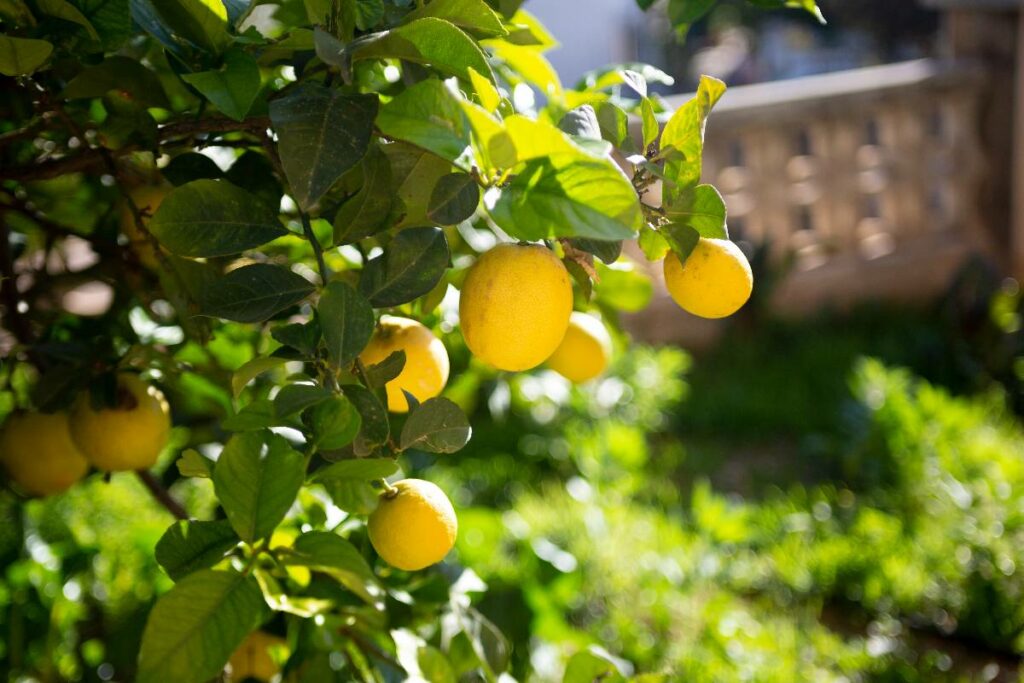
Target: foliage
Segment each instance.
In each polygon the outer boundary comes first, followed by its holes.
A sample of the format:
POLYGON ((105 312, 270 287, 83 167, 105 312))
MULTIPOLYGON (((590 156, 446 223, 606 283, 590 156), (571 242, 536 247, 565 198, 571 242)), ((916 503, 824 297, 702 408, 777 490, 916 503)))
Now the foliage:
MULTIPOLYGON (((700 237, 727 237, 725 209, 716 189, 699 184, 705 121, 725 85, 704 78, 693 103, 670 115, 647 92, 645 67, 611 69, 602 81, 566 89, 543 56, 553 39, 515 0, 356 0, 252 3, 241 0, 10 0, 0 5, 0 215, 0 270, 9 356, 0 373, 3 410, 65 410, 74 405, 130 412, 117 373, 138 372, 168 395, 176 425, 155 471, 91 477, 63 498, 49 503, 21 498, 16 483, 3 496, 8 517, 2 628, 6 669, 15 677, 204 681, 217 675, 255 628, 286 637, 283 674, 289 680, 385 680, 408 674, 439 680, 497 680, 508 666, 508 645, 470 598, 484 589, 476 574, 453 563, 419 575, 389 568, 368 549, 365 518, 394 489, 387 479, 462 449, 472 432, 466 415, 483 383, 507 381, 461 355, 450 399, 410 400, 409 417, 388 416, 384 387, 408 361, 400 353, 368 367, 360 359, 383 312, 412 316, 445 335, 449 347, 461 353, 452 304, 471 259, 499 239, 546 241, 577 278, 577 308, 601 310, 607 320, 644 305, 651 286, 629 265, 617 263, 622 241, 643 232, 645 249, 659 259, 671 248, 683 262, 700 237), (658 180, 667 188, 660 209, 643 202, 658 180), (128 535, 104 525, 115 514, 134 520, 128 535), (140 484, 177 520, 144 505, 140 484), (642 118, 640 140, 628 134, 629 112, 642 118)), ((574 660, 573 676, 604 675, 611 659, 594 649, 574 660)), ((713 3, 671 1, 672 18, 681 29, 713 3)))

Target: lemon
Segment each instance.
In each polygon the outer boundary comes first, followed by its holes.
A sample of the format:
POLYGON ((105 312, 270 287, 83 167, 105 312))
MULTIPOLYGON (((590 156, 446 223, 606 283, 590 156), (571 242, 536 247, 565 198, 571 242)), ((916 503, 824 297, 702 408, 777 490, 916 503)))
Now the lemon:
POLYGON ((685 310, 695 315, 706 318, 721 318, 731 315, 741 308, 750 297, 753 286, 753 278, 750 266, 742 251, 731 241, 722 239, 701 238, 685 263, 681 264, 677 256, 670 252, 664 262, 664 274, 666 287, 674 301, 685 310))
POLYGON ((547 361, 547 365, 567 379, 577 384, 589 381, 604 372, 610 360, 612 343, 609 333, 601 322, 592 316, 579 312, 573 312, 565 335, 560 345, 547 361))
POLYGON ((28 493, 41 496, 51 495, 66 490, 86 474, 90 465, 72 441, 67 413, 61 412, 50 414, 33 412, 15 414, 9 417, 0 435, 0 460, 12 480, 28 493))
POLYGON ((399 413, 409 412, 409 404, 402 390, 408 391, 420 402, 436 396, 443 390, 449 375, 449 358, 444 344, 427 328, 417 321, 402 317, 382 316, 372 339, 359 357, 367 365, 381 362, 394 352, 404 350, 406 358, 405 366, 397 377, 386 384, 388 410, 399 413))
POLYGON ((386 492, 381 495, 378 506, 368 519, 368 530, 371 543, 380 557, 393 567, 409 571, 419 570, 441 561, 453 547, 457 532, 457 520, 453 506, 443 491, 433 483, 417 479, 405 479, 394 484, 395 492, 386 492))
POLYGON ((465 279, 460 295, 460 318, 463 335, 471 352, 485 362, 499 369, 513 371, 530 369, 540 364, 554 352, 564 336, 572 309, 572 288, 568 271, 552 251, 541 245, 504 244, 495 247, 482 255, 470 269, 465 279))
POLYGON ((168 441, 170 426, 169 407, 162 393, 154 387, 148 385, 133 373, 120 373, 118 377, 117 402, 116 407, 93 410, 87 392, 80 396, 71 412, 70 420, 71 434, 79 449, 92 464, 101 470, 114 471, 144 469, 152 466, 168 441))
MULTIPOLYGON (((154 270, 160 266, 156 248, 150 239, 139 230, 130 207, 124 202, 121 208, 121 215, 120 220, 122 231, 127 238, 132 249, 136 254, 142 264, 154 270)), ((135 205, 148 216, 144 220, 144 225, 148 225, 148 220, 157 210, 163 200, 171 189, 161 185, 144 185, 131 190, 130 194, 135 205)))
POLYGON ((263 681, 271 681, 280 671, 280 667, 271 654, 271 649, 278 645, 287 648, 287 640, 258 630, 249 634, 246 639, 231 656, 229 663, 231 670, 231 681, 236 682, 251 678, 263 681))

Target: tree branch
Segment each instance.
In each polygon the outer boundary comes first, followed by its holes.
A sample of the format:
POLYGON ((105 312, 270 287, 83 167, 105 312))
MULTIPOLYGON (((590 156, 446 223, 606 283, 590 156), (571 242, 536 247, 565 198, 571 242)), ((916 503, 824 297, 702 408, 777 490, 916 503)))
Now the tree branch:
POLYGON ((155 499, 159 502, 175 517, 180 520, 186 520, 190 518, 188 512, 178 501, 174 499, 149 470, 137 470, 136 473, 139 479, 151 493, 155 499))

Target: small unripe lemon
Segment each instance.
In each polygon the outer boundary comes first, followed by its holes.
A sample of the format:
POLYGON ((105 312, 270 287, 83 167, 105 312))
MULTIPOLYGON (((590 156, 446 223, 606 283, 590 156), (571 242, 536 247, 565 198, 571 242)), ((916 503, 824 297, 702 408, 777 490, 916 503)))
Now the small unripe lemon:
POLYGON ((80 395, 71 413, 70 424, 72 437, 82 453, 93 465, 102 470, 113 471, 144 469, 152 466, 167 443, 171 426, 169 407, 162 393, 154 387, 148 385, 133 373, 120 373, 117 379, 117 406, 97 410, 93 409, 87 392, 80 395))
POLYGON ((90 465, 72 441, 67 413, 61 412, 51 414, 31 412, 15 414, 9 417, 0 436, 0 460, 12 480, 28 493, 41 496, 52 495, 66 490, 86 474, 90 465))
POLYGON ((460 296, 460 323, 465 340, 471 352, 486 363, 503 370, 514 371, 530 369, 540 364, 552 354, 564 336, 572 309, 572 288, 568 271, 551 250, 539 245, 502 244, 483 254, 470 269, 465 279, 460 296))
POLYGON ((378 554, 390 565, 402 570, 415 571, 440 562, 453 547, 457 533, 457 519, 453 506, 443 491, 433 483, 417 479, 405 479, 393 485, 397 492, 381 494, 377 509, 368 518, 368 530, 371 543, 378 554))
POLYGON ((670 251, 664 262, 664 274, 666 287, 674 301, 685 310, 695 315, 706 318, 721 318, 731 315, 741 308, 750 297, 753 286, 753 277, 749 263, 740 249, 732 241, 721 239, 701 238, 685 263, 681 264, 677 256, 670 251))
MULTIPOLYGON (((122 203, 120 221, 122 231, 129 241, 131 248, 136 254, 143 265, 155 271, 159 266, 159 261, 155 247, 151 240, 141 232, 136 224, 134 216, 126 201, 122 203)), ((148 226, 148 221, 155 213, 163 200, 170 191, 169 187, 161 185, 142 185, 130 191, 130 195, 137 208, 145 213, 144 225, 148 226)))
POLYGON ((367 365, 379 363, 396 351, 404 351, 407 360, 399 376, 386 384, 388 410, 399 413, 409 412, 409 404, 402 390, 407 391, 421 402, 439 395, 448 380, 449 372, 449 358, 444 344, 427 328, 416 320, 383 315, 373 337, 359 358, 367 365))
POLYGON ((248 678, 257 679, 261 681, 269 681, 280 672, 280 667, 271 655, 270 650, 277 645, 287 647, 287 640, 258 630, 251 633, 232 655, 229 661, 231 669, 231 681, 242 681, 248 678))
POLYGON ((573 312, 565 335, 560 345, 548 360, 547 365, 567 379, 577 384, 587 382, 604 372, 610 360, 612 344, 610 336, 602 323, 592 316, 579 312, 573 312))

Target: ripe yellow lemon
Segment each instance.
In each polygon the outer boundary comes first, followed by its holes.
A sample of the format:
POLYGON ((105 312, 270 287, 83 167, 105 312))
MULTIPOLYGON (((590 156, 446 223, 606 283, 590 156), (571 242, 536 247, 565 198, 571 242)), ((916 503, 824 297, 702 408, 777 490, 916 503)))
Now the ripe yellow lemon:
MULTIPOLYGON (((143 264, 151 269, 157 269, 159 265, 156 249, 148 237, 141 232, 136 224, 133 213, 126 202, 122 202, 120 222, 122 231, 129 241, 131 247, 143 264)), ((142 185, 130 191, 130 196, 137 207, 146 214, 143 225, 148 225, 148 221, 157 210, 163 200, 169 192, 171 188, 161 185, 142 185)))
POLYGON ((263 681, 269 681, 280 672, 280 667, 271 655, 270 650, 277 645, 287 647, 287 640, 258 630, 249 634, 246 639, 232 655, 229 661, 231 669, 231 681, 236 682, 251 678, 263 681))
POLYGON ((503 370, 514 371, 530 369, 540 364, 554 352, 564 336, 572 309, 572 288, 568 271, 550 249, 539 245, 502 244, 483 254, 470 269, 465 279, 460 296, 460 323, 465 340, 471 352, 486 363, 503 370))
POLYGON ((547 361, 547 365, 567 379, 577 384, 587 382, 604 372, 610 362, 612 345, 610 335, 602 323, 592 316, 579 312, 573 312, 565 335, 560 345, 547 361))
POLYGON ((750 265, 742 251, 732 241, 721 239, 701 238, 685 263, 681 264, 677 256, 670 251, 664 262, 664 274, 666 287, 674 301, 685 310, 695 315, 706 318, 722 318, 733 314, 746 303, 752 293, 753 279, 750 265))
POLYGON ((12 480, 28 493, 41 496, 52 495, 66 490, 86 474, 90 465, 72 441, 67 413, 61 412, 50 414, 30 412, 15 414, 9 417, 0 435, 0 460, 12 480))
POLYGON ((383 315, 373 337, 359 358, 367 365, 379 363, 396 351, 404 351, 407 360, 399 376, 386 384, 388 410, 399 413, 409 412, 409 404, 402 390, 407 391, 421 402, 439 395, 448 380, 450 367, 447 351, 443 343, 427 328, 416 320, 383 315))
POLYGON ((171 425, 169 407, 162 393, 154 387, 148 385, 133 373, 120 373, 118 377, 117 406, 94 411, 87 391, 80 395, 71 413, 70 424, 72 437, 83 454, 93 465, 102 470, 113 471, 144 469, 152 466, 168 440, 171 425))
POLYGON ((371 543, 380 557, 393 567, 409 571, 415 571, 440 562, 453 547, 457 533, 457 519, 453 506, 443 491, 433 483, 417 479, 405 479, 394 484, 397 493, 381 495, 378 506, 368 519, 368 530, 371 543))

